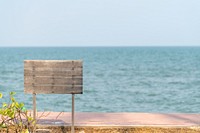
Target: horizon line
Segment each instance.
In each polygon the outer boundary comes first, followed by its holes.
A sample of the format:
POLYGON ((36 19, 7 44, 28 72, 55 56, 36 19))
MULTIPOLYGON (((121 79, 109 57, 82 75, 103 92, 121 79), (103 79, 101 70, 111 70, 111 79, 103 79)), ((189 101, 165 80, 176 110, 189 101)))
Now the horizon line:
POLYGON ((89 46, 85 45, 87 46, 82 46, 78 45, 80 46, 0 46, 0 48, 4 48, 2 47, 6 48, 13 47, 28 47, 26 48, 31 47, 45 47, 43 48, 48 47, 200 47, 200 45, 142 45, 128 46, 130 45, 118 46, 119 45, 111 46, 110 45, 108 46, 104 45, 100 46, 102 45, 96 46, 87 45, 89 46))

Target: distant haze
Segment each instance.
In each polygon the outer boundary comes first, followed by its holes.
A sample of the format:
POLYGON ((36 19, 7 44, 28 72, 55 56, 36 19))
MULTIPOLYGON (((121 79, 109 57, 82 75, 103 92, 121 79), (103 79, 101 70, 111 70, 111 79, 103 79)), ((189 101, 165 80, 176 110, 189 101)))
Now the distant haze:
POLYGON ((0 46, 192 46, 200 46, 200 0, 71 0, 73 1, 65 0, 34 0, 30 1, 26 0, 0 0, 0 46))

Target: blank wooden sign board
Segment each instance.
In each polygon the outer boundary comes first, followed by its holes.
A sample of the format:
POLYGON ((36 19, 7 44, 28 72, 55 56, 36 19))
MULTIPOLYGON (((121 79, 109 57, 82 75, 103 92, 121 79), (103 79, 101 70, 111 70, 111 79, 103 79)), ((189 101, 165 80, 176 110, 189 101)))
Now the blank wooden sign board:
POLYGON ((24 63, 24 89, 25 93, 29 93, 33 94, 33 115, 36 120, 36 94, 72 94, 72 132, 74 132, 74 95, 77 94, 82 94, 83 92, 83 70, 82 61, 80 60, 25 60, 24 63))

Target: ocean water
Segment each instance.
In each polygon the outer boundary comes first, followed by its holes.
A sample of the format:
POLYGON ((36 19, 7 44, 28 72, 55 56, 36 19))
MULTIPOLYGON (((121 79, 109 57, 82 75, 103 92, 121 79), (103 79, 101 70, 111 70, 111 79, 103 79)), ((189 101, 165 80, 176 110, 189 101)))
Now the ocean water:
MULTIPOLYGON (((61 48, 57 47, 48 48, 44 47, 42 48, 0 48, 0 91, 5 95, 1 102, 8 100, 8 94, 11 90, 17 92, 16 99, 21 102, 24 102, 27 108, 31 110, 32 104, 32 95, 28 94, 24 94, 23 79, 23 60, 39 59, 54 60, 60 60, 82 59, 84 62, 84 68, 83 72, 84 78, 84 93, 81 95, 76 95, 75 107, 77 112, 139 112, 184 113, 200 113, 200 47, 69 47, 61 48)), ((71 95, 45 95, 37 94, 37 107, 39 111, 71 111, 71 95)))

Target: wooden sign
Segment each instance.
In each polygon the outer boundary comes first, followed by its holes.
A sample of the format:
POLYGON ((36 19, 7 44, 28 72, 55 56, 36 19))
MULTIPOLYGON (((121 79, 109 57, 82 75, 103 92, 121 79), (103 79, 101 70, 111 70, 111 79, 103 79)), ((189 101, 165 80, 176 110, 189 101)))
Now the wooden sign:
POLYGON ((39 94, 52 94, 50 93, 59 94, 82 94, 83 90, 83 72, 82 61, 80 60, 25 60, 24 63, 24 89, 25 93, 29 93, 34 94, 32 93, 39 94))

